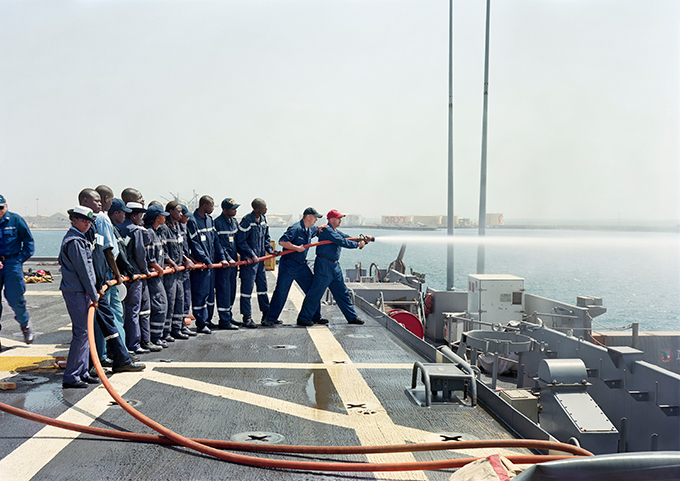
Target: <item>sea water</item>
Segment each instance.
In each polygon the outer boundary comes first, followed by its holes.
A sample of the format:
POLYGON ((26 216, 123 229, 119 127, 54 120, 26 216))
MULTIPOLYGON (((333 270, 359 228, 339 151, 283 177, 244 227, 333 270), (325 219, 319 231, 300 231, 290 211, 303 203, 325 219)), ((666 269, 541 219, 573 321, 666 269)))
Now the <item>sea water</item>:
MULTIPOLYGON (((607 312, 594 321, 608 327, 626 326, 638 321, 641 330, 659 331, 680 330, 680 235, 676 233, 589 231, 542 229, 488 229, 485 238, 485 274, 510 274, 524 278, 526 292, 575 305, 577 296, 601 296, 607 312)), ((446 289, 447 236, 445 231, 410 232, 364 228, 348 228, 344 231, 353 237, 361 233, 375 236, 377 241, 360 250, 343 249, 340 261, 342 269, 353 269, 358 262, 368 272, 372 263, 384 270, 396 259, 402 244, 407 244, 404 259, 407 268, 425 274, 426 286, 441 290, 446 289)), ((454 233, 454 285, 457 290, 467 290, 467 275, 476 273, 478 240, 476 229, 460 229, 454 233)), ((34 231, 37 256, 56 256, 65 231, 34 231)), ((270 228, 271 239, 278 240, 284 228, 270 228)), ((312 248, 307 259, 313 259, 314 253, 312 248)))

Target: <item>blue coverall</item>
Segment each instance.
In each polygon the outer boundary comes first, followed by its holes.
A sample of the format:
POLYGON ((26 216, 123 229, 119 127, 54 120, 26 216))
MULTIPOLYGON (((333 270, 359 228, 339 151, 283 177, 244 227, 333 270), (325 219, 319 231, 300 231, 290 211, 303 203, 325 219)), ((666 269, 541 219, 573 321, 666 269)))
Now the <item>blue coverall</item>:
MULTIPOLYGON (((213 220, 211 216, 207 214, 202 218, 197 209, 187 222, 187 227, 191 257, 195 262, 207 264, 218 263, 225 259, 220 243, 218 242, 213 220)), ((190 272, 191 280, 192 308, 197 328, 210 327, 214 312, 215 278, 213 269, 197 269, 190 272)))
MULTIPOLYGON (((144 303, 144 295, 146 291, 146 306, 149 302, 148 290, 145 279, 131 282, 127 282, 127 296, 125 296, 125 340, 129 351, 133 352, 141 347, 142 333, 140 326, 140 312, 144 303)), ((146 250, 144 247, 144 235, 141 227, 131 224, 125 230, 120 233, 126 232, 123 241, 127 250, 128 260, 135 274, 148 274, 149 270, 146 263, 146 250)))
MULTIPOLYGON (((151 309, 149 292, 147 280, 140 280, 141 288, 135 286, 134 289, 140 289, 141 295, 141 301, 138 313, 137 324, 139 331, 139 339, 142 346, 146 345, 151 340, 150 335, 150 321, 151 309)), ((148 229, 142 226, 136 226, 128 217, 124 222, 118 225, 125 242, 129 242, 130 236, 130 232, 135 229, 139 230, 141 242, 142 255, 146 258, 146 249, 151 241, 148 229)), ((144 262, 145 269, 147 269, 146 260, 144 262)), ((148 274, 148 270, 140 273, 148 274)), ((126 300, 130 296, 129 291, 126 300)), ((130 286, 135 285, 132 282, 130 286)), ((126 326, 126 334, 128 329, 126 326)))
POLYGON ((63 383, 74 383, 85 380, 88 376, 88 364, 89 346, 87 332, 87 314, 90 303, 98 300, 95 274, 90 246, 84 235, 76 229, 72 227, 63 238, 59 258, 62 277, 60 288, 72 323, 72 338, 63 379, 63 383))
MULTIPOLYGON (((184 318, 188 317, 190 313, 191 305, 191 288, 190 271, 184 270, 182 272, 184 300, 184 318)), ((190 250, 188 240, 188 233, 186 223, 180 223, 180 227, 183 239, 183 250, 184 254, 188 257, 190 256, 190 250)))
MULTIPOLYGON (((24 297, 25 287, 22 264, 34 254, 34 240, 24 219, 18 215, 7 211, 0 221, 0 261, 4 264, 0 272, 0 293, 4 290, 5 297, 15 314, 15 318, 23 328, 30 321, 26 308, 26 303, 24 297)), ((0 303, 0 318, 2 314, 2 303, 0 303)))
MULTIPOLYGON (((237 235, 237 249, 242 258, 261 257, 274 252, 271 245, 268 226, 265 215, 261 215, 259 222, 252 211, 243 217, 239 225, 239 231, 237 235)), ((269 311, 269 302, 265 269, 263 261, 249 265, 240 266, 241 289, 240 310, 244 320, 252 318, 251 298, 254 285, 256 285, 258 304, 264 319, 269 311)))
POLYGON ((347 289, 341 269, 338 263, 342 248, 358 248, 358 242, 349 240, 347 235, 329 225, 325 230, 319 232, 318 241, 331 240, 330 244, 321 245, 316 247, 316 256, 314 268, 314 276, 311 288, 307 293, 298 317, 298 321, 308 322, 312 321, 314 313, 326 289, 329 288, 342 313, 349 322, 358 318, 347 289))
MULTIPOLYGON (((180 332, 184 324, 184 306, 183 271, 163 275, 163 282, 165 287, 167 300, 167 307, 166 318, 163 337, 180 332)), ((173 225, 168 217, 166 224, 159 226, 158 231, 162 240, 164 249, 168 258, 174 262, 179 266, 183 265, 183 238, 179 223, 173 225)))
MULTIPOLYGON (((221 328, 233 321, 232 307, 236 296, 236 283, 238 267, 226 267, 216 270, 215 277, 217 307, 221 328)), ((227 261, 238 261, 238 257, 236 243, 236 237, 238 230, 238 221, 233 218, 227 218, 223 213, 215 219, 215 228, 217 233, 217 237, 222 248, 227 261)))
MULTIPOLYGON (((154 276, 147 279, 147 283, 149 290, 150 305, 151 309, 150 322, 150 334, 151 342, 155 343, 163 337, 165 327, 168 303, 163 277, 154 276)), ((164 269, 167 256, 163 248, 163 243, 158 230, 154 230, 152 226, 145 226, 151 238, 151 243, 146 247, 147 253, 147 263, 150 265, 155 263, 164 269)))
MULTIPOLYGON (((303 252, 292 252, 281 257, 279 264, 278 275, 275 289, 266 318, 272 321, 277 320, 283 309, 293 282, 295 280, 306 295, 312 284, 313 274, 306 260, 308 248, 303 252)), ((319 229, 315 226, 305 228, 304 221, 300 221, 290 226, 280 238, 279 242, 285 241, 297 245, 306 245, 311 243, 313 237, 318 236, 319 229)), ((313 316, 314 320, 321 319, 320 302, 313 316)))

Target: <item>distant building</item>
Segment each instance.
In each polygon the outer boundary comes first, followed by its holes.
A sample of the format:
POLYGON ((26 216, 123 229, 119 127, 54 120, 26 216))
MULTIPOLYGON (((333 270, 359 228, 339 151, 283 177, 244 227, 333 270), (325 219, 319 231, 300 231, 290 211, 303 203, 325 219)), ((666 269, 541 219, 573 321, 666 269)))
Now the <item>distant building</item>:
POLYGON ((413 217, 413 223, 417 226, 433 227, 436 228, 442 226, 442 216, 432 215, 417 215, 413 217))
POLYGON ((388 227, 400 227, 413 226, 414 224, 412 215, 383 215, 381 225, 388 227))
POLYGON ((69 218, 66 214, 58 212, 49 216, 26 216, 24 218, 30 229, 61 229, 68 230, 71 225, 69 218))
POLYGON ((275 213, 266 215, 268 224, 271 227, 287 227, 293 223, 293 218, 292 214, 280 213, 275 213))
POLYGON ((342 221, 343 225, 348 227, 364 226, 365 220, 363 216, 359 214, 346 214, 342 221))
POLYGON ((486 225, 490 227, 504 225, 504 217, 502 213, 487 213, 486 216, 486 225))

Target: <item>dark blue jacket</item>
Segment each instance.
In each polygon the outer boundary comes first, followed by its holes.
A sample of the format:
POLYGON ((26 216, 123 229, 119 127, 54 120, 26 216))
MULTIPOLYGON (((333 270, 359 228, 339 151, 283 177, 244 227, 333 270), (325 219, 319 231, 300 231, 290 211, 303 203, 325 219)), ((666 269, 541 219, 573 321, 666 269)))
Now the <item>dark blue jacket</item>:
POLYGON ((135 274, 149 274, 148 267, 146 249, 144 238, 145 238, 145 228, 132 223, 127 226, 126 231, 127 234, 123 241, 126 245, 128 260, 133 267, 135 274))
POLYGON ((239 225, 239 231, 237 235, 237 246, 238 252, 242 257, 260 257, 273 252, 271 244, 268 226, 265 216, 261 214, 259 223, 252 212, 243 217, 239 225))
POLYGON ((215 219, 215 227, 217 235, 227 261, 238 260, 237 255, 236 237, 238 232, 238 221, 234 218, 228 219, 223 213, 215 219))
MULTIPOLYGON (((306 245, 311 243, 313 237, 318 236, 318 227, 314 226, 308 228, 304 227, 304 223, 301 219, 299 222, 288 227, 284 234, 280 237, 279 242, 284 241, 289 242, 295 245, 306 245)), ((281 257, 280 263, 302 264, 306 262, 306 258, 308 249, 303 252, 293 252, 281 257)))
POLYGON ((162 268, 164 268, 166 263, 167 255, 163 247, 163 241, 160 232, 160 225, 158 230, 154 230, 152 226, 147 226, 146 228, 151 240, 150 244, 146 246, 147 256, 147 261, 149 265, 156 263, 162 268))
POLYGON ((167 257, 179 265, 183 265, 183 235, 179 224, 173 225, 166 219, 166 224, 159 226, 158 231, 162 240, 164 249, 167 257))
POLYGON ((324 258, 333 261, 338 261, 340 257, 341 247, 353 249, 358 247, 358 242, 349 240, 346 239, 350 236, 340 231, 335 229, 330 224, 327 228, 320 232, 317 239, 321 242, 329 239, 332 243, 321 245, 316 247, 316 256, 324 258))
POLYGON ((73 227, 67 231, 62 241, 59 257, 59 261, 62 277, 60 285, 60 290, 64 292, 85 292, 92 302, 98 300, 95 274, 91 251, 91 245, 82 233, 73 227))
POLYGON ((187 227, 191 257, 198 262, 206 264, 218 263, 225 259, 221 245, 217 240, 217 235, 214 226, 214 222, 211 216, 206 214, 206 217, 201 217, 196 210, 192 216, 187 220, 187 227))
POLYGON ((127 237, 128 233, 128 230, 130 227, 136 225, 130 219, 126 218, 123 222, 117 225, 123 238, 127 237))
POLYGON ((16 259, 18 263, 23 263, 34 254, 34 240, 30 231, 26 223, 22 217, 16 214, 7 211, 0 222, 0 256, 9 259, 16 259))

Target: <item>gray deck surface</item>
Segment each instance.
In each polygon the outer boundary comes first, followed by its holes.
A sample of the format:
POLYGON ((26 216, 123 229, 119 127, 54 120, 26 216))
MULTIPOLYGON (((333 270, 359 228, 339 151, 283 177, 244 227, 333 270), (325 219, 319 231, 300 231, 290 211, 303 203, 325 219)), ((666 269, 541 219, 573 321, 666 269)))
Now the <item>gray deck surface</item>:
MULTIPOLYGON (((216 332, 172 344, 169 349, 141 356, 149 366, 143 374, 112 374, 111 381, 130 380, 131 388, 122 396, 143 413, 185 436, 224 439, 245 432, 269 432, 281 435, 283 444, 320 445, 365 445, 373 434, 391 444, 441 440, 440 434, 457 434, 468 440, 512 437, 488 413, 459 404, 422 408, 415 405, 404 392, 410 385, 412 364, 417 360, 424 361, 375 321, 362 314, 368 322, 363 326, 348 325, 336 307, 323 305, 322 312, 331 325, 308 328, 294 326, 297 310, 291 297, 281 317, 285 324, 274 328, 216 332), (336 368, 327 356, 325 363, 317 342, 335 339, 349 360, 336 368), (364 415, 346 406, 354 391, 358 397, 350 402, 366 403, 364 415), (361 399, 363 384, 373 392, 374 399, 361 399), (327 421, 325 415, 336 416, 342 425, 327 421), (341 368, 361 374, 346 377, 341 368), (368 426, 360 435, 357 425, 368 426), (205 383, 196 388, 190 383, 198 381, 205 383), (206 392, 205 385, 217 392, 206 392)), ((204 456, 181 447, 157 446, 79 435, 48 459, 44 453, 52 441, 44 438, 43 426, 0 412, 0 479, 70 480, 75 479, 125 480, 130 479, 179 480, 259 479, 415 479, 446 480, 454 470, 398 473, 332 473, 283 471, 237 465, 204 456), (9 463, 11 453, 28 441, 36 443, 34 459, 9 463), (20 473, 21 463, 33 464, 40 469, 27 476, 20 473)), ((49 266, 56 279, 53 284, 28 284, 27 301, 37 339, 31 347, 24 345, 13 313, 4 300, 1 358, 32 355, 66 356, 70 339, 70 321, 58 289, 58 267, 49 266)), ((52 417, 82 409, 74 405, 104 387, 81 390, 61 390, 61 371, 49 372, 0 372, 0 377, 17 382, 17 390, 0 391, 0 402, 52 417)), ((148 433, 153 432, 116 406, 109 406, 110 398, 106 392, 99 404, 102 413, 92 419, 92 426, 148 433)), ((438 452, 392 455, 392 460, 432 460, 473 455, 469 453, 438 452)), ((265 456, 286 459, 366 462, 370 456, 265 456)), ((269 292, 274 291, 275 275, 269 271, 269 292)), ((338 355, 330 343, 325 355, 338 355)), ((477 456, 491 453, 477 450, 477 456)))

